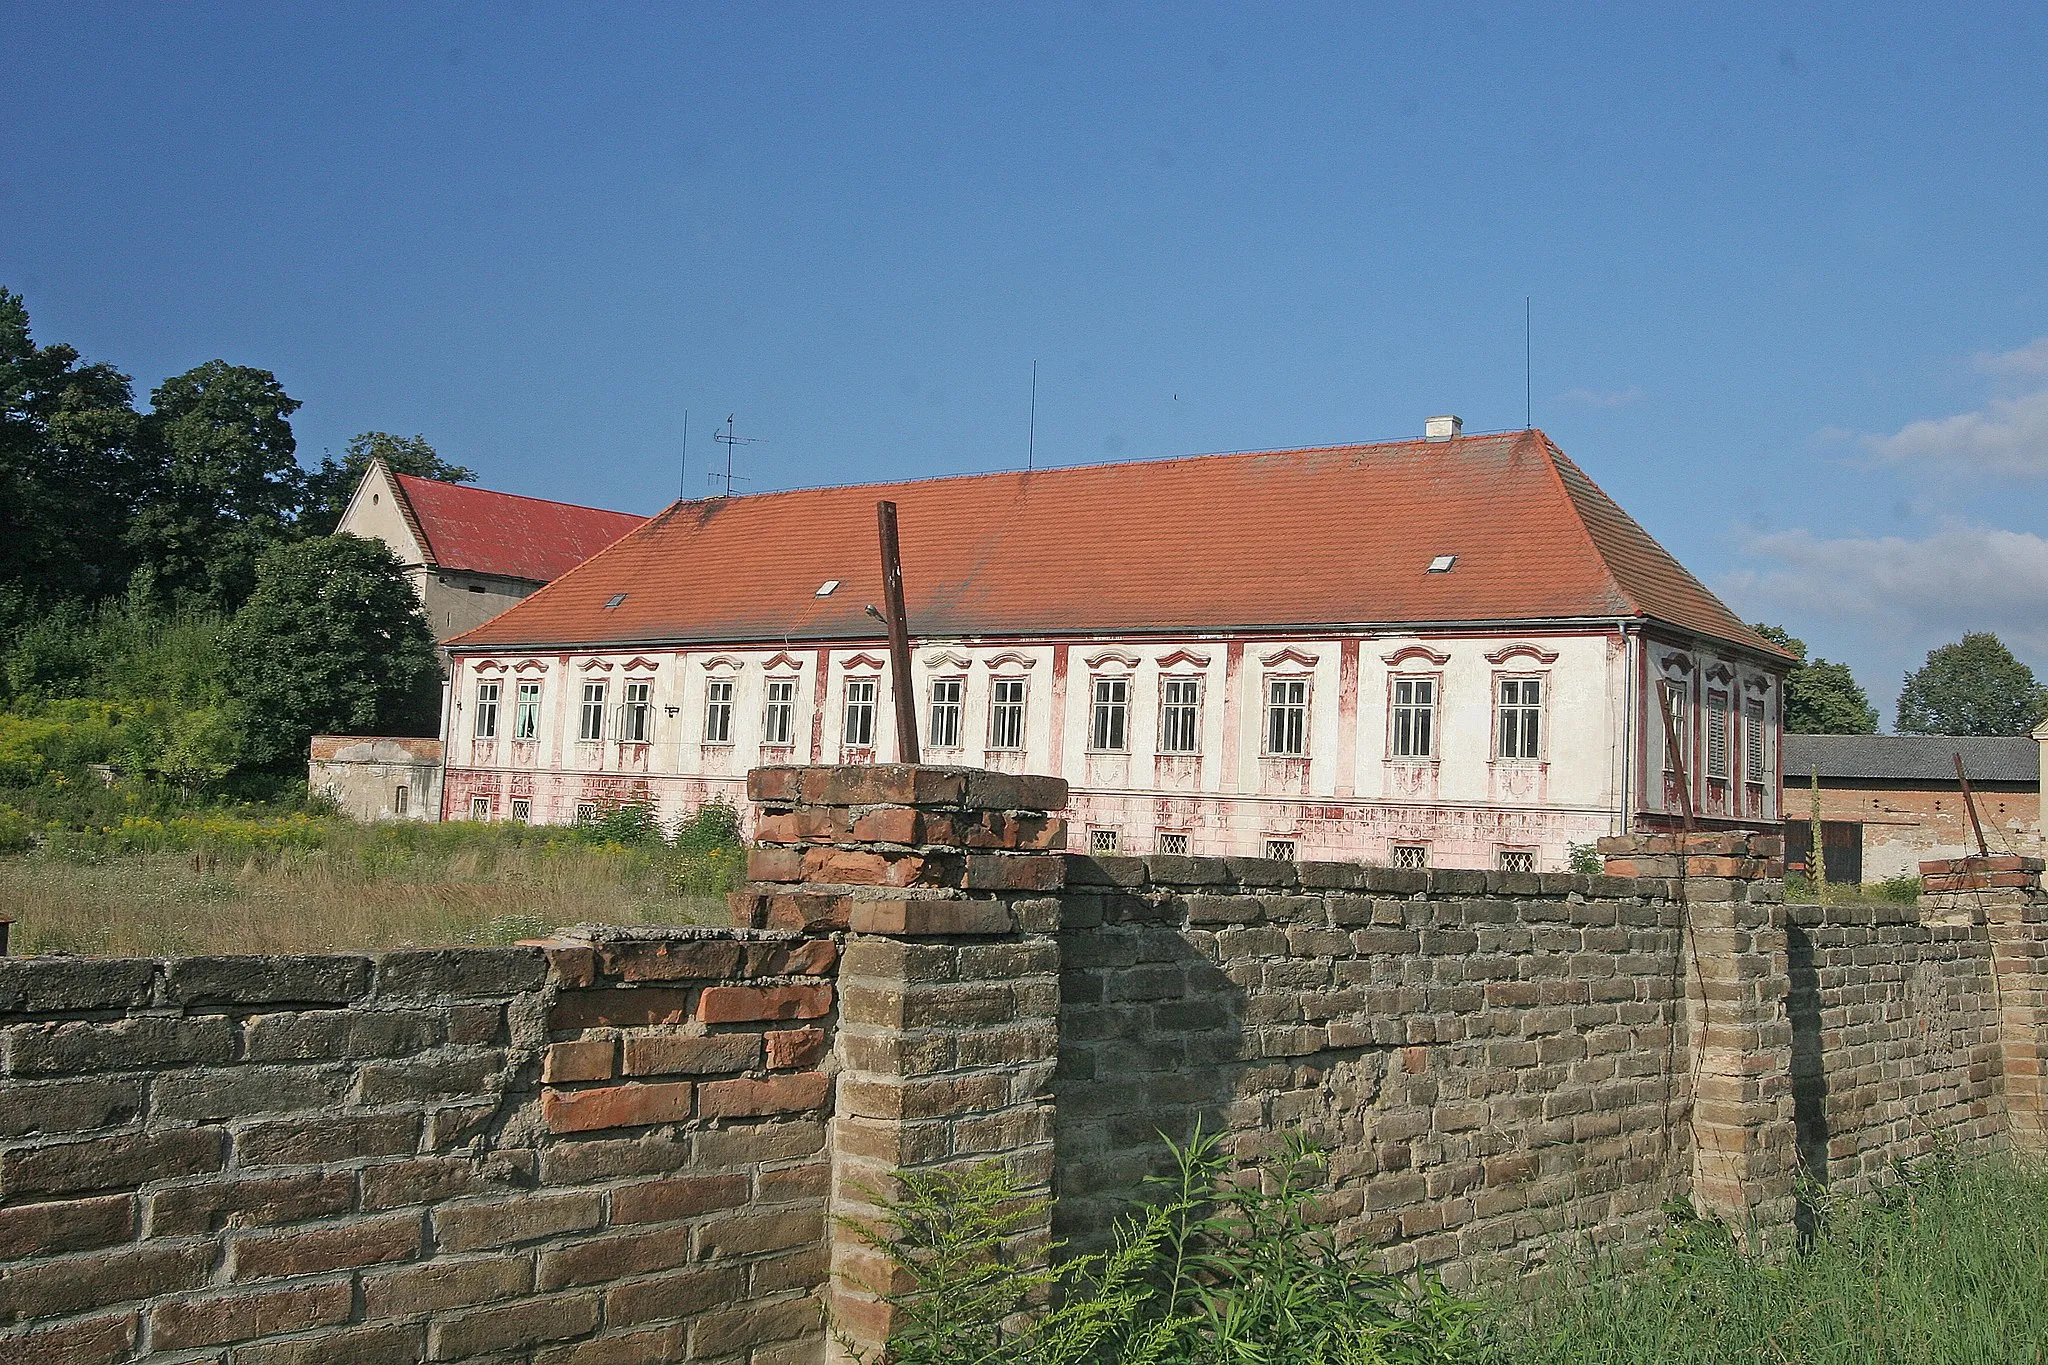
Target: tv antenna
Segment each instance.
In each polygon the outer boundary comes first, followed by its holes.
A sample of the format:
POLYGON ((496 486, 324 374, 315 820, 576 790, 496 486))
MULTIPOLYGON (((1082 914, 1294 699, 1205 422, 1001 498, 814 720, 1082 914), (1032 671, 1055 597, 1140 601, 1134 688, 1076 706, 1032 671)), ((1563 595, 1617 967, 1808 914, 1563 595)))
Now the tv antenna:
MULTIPOLYGON (((732 497, 734 481, 743 482, 749 481, 732 473, 735 446, 759 443, 765 438, 740 438, 735 433, 735 416, 729 414, 725 432, 714 432, 713 439, 725 445, 727 449, 726 465, 723 475, 723 497, 732 497)), ((722 477, 714 470, 709 476, 715 483, 722 477)))
POLYGON ((687 449, 689 433, 689 411, 685 408, 683 415, 681 454, 679 461, 679 499, 687 498, 687 449))

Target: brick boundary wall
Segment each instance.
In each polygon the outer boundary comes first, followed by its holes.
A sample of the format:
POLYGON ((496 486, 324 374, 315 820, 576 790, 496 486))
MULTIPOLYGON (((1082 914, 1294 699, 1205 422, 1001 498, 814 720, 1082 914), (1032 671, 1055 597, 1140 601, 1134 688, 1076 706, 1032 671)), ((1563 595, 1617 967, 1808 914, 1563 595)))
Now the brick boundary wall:
POLYGON ((1329 1152, 1323 1214, 1398 1269, 1433 1265, 1455 1284, 1542 1268, 1564 1242, 1644 1236, 1676 1197, 1768 1244, 1792 1228, 1798 1164, 1852 1190, 1934 1146, 2042 1145, 2048 1018, 2048 905, 2038 860, 1966 859, 1931 867, 1919 907, 1784 906, 1775 838, 1744 834, 1634 836, 1602 845, 1613 875, 1591 877, 1176 857, 1092 858, 1064 853, 1063 782, 967 770, 886 767, 757 769, 759 836, 729 929, 575 929, 519 947, 278 958, 0 960, 0 1360, 293 1365, 322 1361, 654 1362, 798 1365, 842 1357, 825 1317, 858 1349, 887 1338, 887 1269, 837 1219, 872 1220, 895 1172, 1005 1160, 1028 1190, 1060 1201, 1019 1243, 1089 1242, 1197 1121, 1248 1165, 1299 1129, 1329 1152))

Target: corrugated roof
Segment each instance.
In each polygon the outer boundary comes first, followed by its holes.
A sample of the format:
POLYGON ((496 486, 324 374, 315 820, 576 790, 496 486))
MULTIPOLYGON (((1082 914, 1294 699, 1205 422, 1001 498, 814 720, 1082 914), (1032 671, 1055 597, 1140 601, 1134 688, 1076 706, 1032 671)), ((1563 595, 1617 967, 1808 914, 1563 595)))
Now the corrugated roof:
POLYGON ((431 562, 438 567, 545 582, 553 581, 646 521, 637 515, 528 497, 394 473, 412 524, 423 539, 431 562))
POLYGON ((1538 431, 1214 456, 791 491, 675 504, 596 558, 451 644, 460 646, 583 645, 876 638, 864 604, 881 601, 874 504, 884 497, 897 502, 911 630, 922 637, 1031 635, 1649 617, 1769 655, 1780 656, 1684 569, 1538 431), (1438 555, 1457 556, 1448 573, 1426 572, 1438 555), (815 590, 831 578, 843 585, 824 599, 815 590))
POLYGON ((2035 783, 2040 779, 2039 742, 2029 737, 1970 737, 1871 735, 1824 736, 1785 735, 1783 754, 1786 785, 1792 789, 1816 771, 1822 779, 1908 781, 1955 785, 1953 754, 1962 753, 1966 774, 1971 781, 2035 783))

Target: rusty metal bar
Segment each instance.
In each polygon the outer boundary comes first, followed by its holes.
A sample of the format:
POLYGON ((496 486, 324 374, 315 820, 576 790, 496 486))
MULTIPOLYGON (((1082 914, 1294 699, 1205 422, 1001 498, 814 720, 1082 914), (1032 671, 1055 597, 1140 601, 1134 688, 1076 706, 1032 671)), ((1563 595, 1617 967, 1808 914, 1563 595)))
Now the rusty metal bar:
POLYGON ((1952 756, 1960 789, 1981 856, 1989 857, 1988 847, 1975 804, 1971 787, 1965 774, 1964 762, 1960 751, 1955 751, 1952 756))
POLYGON ((921 761, 917 729, 916 700, 912 684, 910 650, 899 548, 896 503, 882 499, 877 506, 884 593, 885 619, 888 631, 899 763, 916 764, 921 761))

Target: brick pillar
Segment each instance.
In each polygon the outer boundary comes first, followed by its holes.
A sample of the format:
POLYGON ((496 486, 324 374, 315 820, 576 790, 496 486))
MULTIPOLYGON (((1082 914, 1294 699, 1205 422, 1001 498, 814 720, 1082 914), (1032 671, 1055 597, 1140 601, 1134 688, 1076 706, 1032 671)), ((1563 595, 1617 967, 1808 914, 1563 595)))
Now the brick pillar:
POLYGON ((1685 904, 1683 942, 1690 1047, 1686 1063, 1692 1083, 1693 1202, 1698 1212, 1725 1220, 1744 1241, 1772 1243, 1793 1226, 1798 1158, 1791 1079, 1791 1024, 1781 836, 1738 832, 1623 836, 1599 841, 1610 875, 1671 879, 1669 892, 1685 904))
POLYGON ((1924 920, 1953 924, 1984 923, 1989 937, 2000 1017, 2001 1089, 2008 1135, 2016 1145, 2035 1151, 2048 1150, 2048 1030, 2048 899, 2042 891, 2043 859, 2013 855, 1921 861, 1923 888, 1920 905, 1924 920))
MULTIPOLYGON (((850 932, 841 964, 836 1096, 831 1145, 834 1214, 859 1220, 875 1216, 874 1196, 891 1193, 893 1171, 1005 1161, 1034 1196, 1049 1196, 1053 1162, 1052 1074, 1058 1051, 1058 899, 1064 876, 1064 821, 1050 813, 1067 804, 1065 781, 933 766, 763 768, 750 775, 750 795, 762 808, 748 868, 754 884, 733 899, 741 923, 834 926, 850 932)), ((889 1335, 886 1264, 842 1227, 833 1233, 831 1305, 837 1331, 858 1348, 876 1352, 889 1335)), ((1050 1242, 1049 1212, 1023 1241, 1050 1242)))

